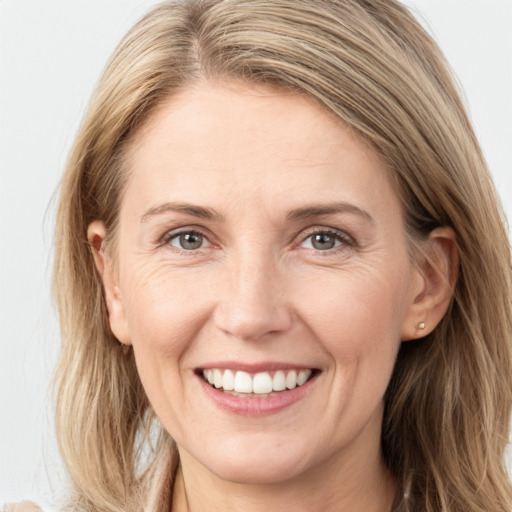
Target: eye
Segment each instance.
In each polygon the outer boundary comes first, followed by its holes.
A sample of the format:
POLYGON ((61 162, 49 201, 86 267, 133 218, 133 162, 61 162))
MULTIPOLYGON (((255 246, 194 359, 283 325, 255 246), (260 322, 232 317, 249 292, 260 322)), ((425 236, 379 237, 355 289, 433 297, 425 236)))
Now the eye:
POLYGON ((171 246, 181 250, 192 251, 206 247, 210 244, 209 243, 205 236, 201 233, 196 231, 185 231, 180 233, 172 234, 168 237, 167 242, 171 246))
POLYGON ((325 230, 323 231, 317 231, 311 234, 306 238, 304 240, 301 245, 306 248, 318 251, 326 251, 337 248, 343 244, 350 245, 348 238, 340 233, 332 231, 325 230))

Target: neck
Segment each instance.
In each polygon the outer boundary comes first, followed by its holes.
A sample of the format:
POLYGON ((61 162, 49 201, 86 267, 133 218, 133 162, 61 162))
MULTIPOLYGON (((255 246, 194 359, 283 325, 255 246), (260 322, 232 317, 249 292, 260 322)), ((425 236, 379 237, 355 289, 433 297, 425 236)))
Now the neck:
POLYGON ((396 492, 396 482, 382 460, 381 451, 373 451, 373 457, 359 457, 355 460, 345 459, 345 464, 340 464, 338 458, 326 462, 298 476, 282 482, 266 484, 249 484, 226 481, 211 473, 186 453, 181 453, 181 463, 176 476, 173 497, 172 512, 233 512, 241 510, 248 512, 270 512, 288 510, 303 512, 354 512, 363 510, 367 512, 391 512, 396 492))

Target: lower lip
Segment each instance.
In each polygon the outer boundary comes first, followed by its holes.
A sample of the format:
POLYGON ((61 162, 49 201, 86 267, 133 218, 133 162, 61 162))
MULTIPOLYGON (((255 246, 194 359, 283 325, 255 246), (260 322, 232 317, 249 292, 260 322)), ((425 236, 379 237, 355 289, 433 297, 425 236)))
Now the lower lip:
POLYGON ((256 397, 240 397, 231 395, 211 386, 199 376, 197 376, 204 391, 213 401, 220 408, 235 414, 247 416, 266 416, 275 414, 288 407, 298 402, 306 396, 314 385, 319 375, 315 375, 304 384, 291 390, 283 391, 275 395, 260 398, 256 397))

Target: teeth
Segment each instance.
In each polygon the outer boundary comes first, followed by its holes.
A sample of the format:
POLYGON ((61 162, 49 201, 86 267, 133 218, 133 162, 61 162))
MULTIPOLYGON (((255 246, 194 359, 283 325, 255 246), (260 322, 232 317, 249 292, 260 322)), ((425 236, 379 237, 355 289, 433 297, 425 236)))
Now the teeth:
POLYGON ((216 368, 203 371, 203 375, 206 381, 219 390, 221 387, 225 391, 229 391, 233 394, 244 396, 244 394, 256 394, 260 396, 267 396, 269 393, 293 389, 306 383, 313 371, 309 369, 282 371, 276 371, 273 376, 267 372, 260 372, 252 375, 244 371, 221 370, 216 368))
POLYGON ((273 388, 273 384, 272 379, 268 373, 264 372, 265 373, 257 373, 254 377, 252 386, 253 392, 259 394, 268 393, 272 392, 273 388))
POLYGON ((294 389, 297 385, 297 371, 293 370, 289 372, 288 373, 286 377, 286 387, 289 389, 294 389))
POLYGON ((235 376, 234 385, 234 391, 241 393, 252 393, 252 380, 250 374, 246 372, 242 371, 237 371, 235 376))
POLYGON ((219 388, 223 387, 223 375, 219 369, 215 369, 213 372, 214 387, 219 388))
POLYGON ((309 378, 311 374, 311 370, 300 370, 300 371, 297 377, 297 386, 300 386, 304 384, 309 378))
POLYGON ((273 390, 276 391, 282 391, 286 389, 286 379, 285 375, 283 371, 278 371, 274 374, 273 383, 273 390))
POLYGON ((235 389, 234 384, 235 380, 235 376, 231 370, 225 370, 223 378, 223 386, 222 386, 224 390, 233 390, 235 389))

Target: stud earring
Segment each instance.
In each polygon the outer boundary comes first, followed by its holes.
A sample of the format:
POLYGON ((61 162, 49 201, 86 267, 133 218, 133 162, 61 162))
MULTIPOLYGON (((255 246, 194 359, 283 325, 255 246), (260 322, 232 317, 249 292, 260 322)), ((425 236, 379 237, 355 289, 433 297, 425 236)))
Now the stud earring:
POLYGON ((418 325, 418 329, 421 330, 425 329, 425 322, 420 322, 418 325))

